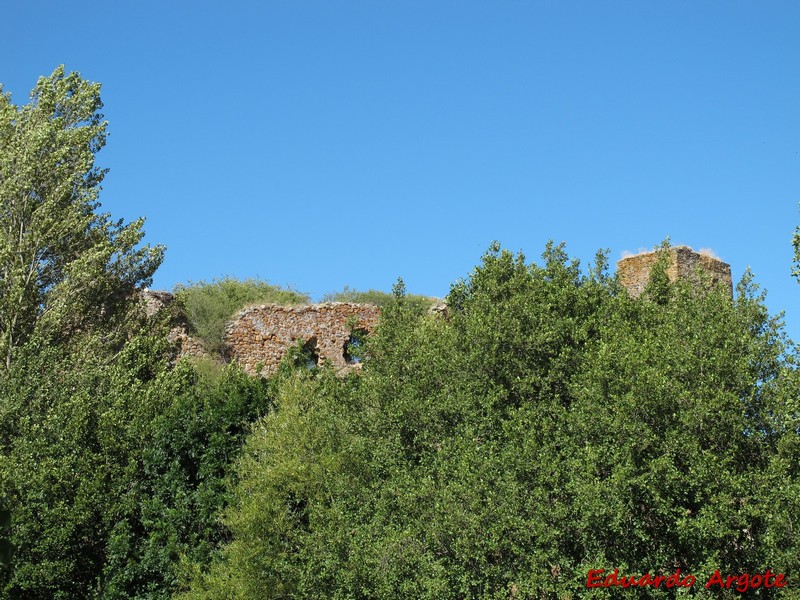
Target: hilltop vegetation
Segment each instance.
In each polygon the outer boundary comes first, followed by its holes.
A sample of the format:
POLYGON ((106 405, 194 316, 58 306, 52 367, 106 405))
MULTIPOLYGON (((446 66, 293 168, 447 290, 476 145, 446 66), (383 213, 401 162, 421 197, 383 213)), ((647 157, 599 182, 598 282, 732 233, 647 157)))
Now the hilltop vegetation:
POLYGON ((174 291, 177 300, 190 325, 192 334, 204 341, 207 349, 213 352, 220 352, 223 345, 225 325, 236 312, 247 306, 257 304, 271 304, 288 305, 305 304, 310 302, 309 296, 298 291, 284 289, 259 279, 249 279, 241 280, 228 277, 209 282, 200 282, 177 286, 174 291))
MULTIPOLYGON (((362 372, 338 378, 330 367, 309 368, 295 347, 272 379, 250 378, 232 365, 212 372, 187 361, 174 362, 163 317, 147 319, 132 290, 148 282, 161 257, 161 248, 140 247, 141 221, 125 226, 98 212, 99 179, 92 159, 105 138, 97 87, 60 70, 39 82, 31 106, 17 107, 1 95, 0 171, 0 351, 0 600, 77 599, 439 599, 606 598, 610 591, 586 589, 590 568, 632 574, 694 574, 696 595, 715 569, 727 574, 781 572, 795 586, 800 574, 797 522, 800 517, 800 382, 797 353, 747 274, 732 298, 720 289, 668 280, 664 259, 656 266, 645 292, 636 301, 620 288, 602 252, 586 270, 560 246, 548 244, 538 264, 493 245, 470 275, 450 288, 447 319, 430 313, 424 299, 409 297, 399 282, 391 296, 345 289, 329 299, 372 299, 384 308, 376 333, 359 344, 362 372), (70 215, 61 227, 57 211, 70 215), (53 169, 36 169, 41 159, 53 169)), ((212 344, 221 342, 220 324, 245 304, 308 302, 307 296, 259 282, 225 279, 176 290, 196 329, 212 344)), ((633 597, 666 597, 653 588, 625 592, 633 597)), ((760 597, 793 597, 790 587, 760 597)))
MULTIPOLYGON (((311 300, 308 294, 272 285, 261 279, 251 279, 240 280, 230 277, 226 277, 208 282, 200 282, 176 286, 174 293, 182 314, 187 318, 192 336, 202 340, 207 350, 214 353, 222 352, 226 324, 239 311, 251 305, 274 304, 286 306, 308 304, 311 300)), ((392 294, 376 290, 360 291, 345 286, 341 291, 326 294, 321 298, 321 302, 342 302, 371 304, 384 308, 390 305, 393 300, 392 294)), ((418 295, 407 294, 406 303, 421 311, 429 309, 436 303, 436 299, 418 295)))
MULTIPOLYGON (((372 304, 384 308, 390 305, 393 301, 393 295, 386 292, 376 290, 358 291, 345 286, 341 291, 325 294, 322 298, 322 302, 347 302, 372 304)), ((437 303, 437 299, 415 294, 405 294, 405 302, 422 310, 430 308, 437 303)))

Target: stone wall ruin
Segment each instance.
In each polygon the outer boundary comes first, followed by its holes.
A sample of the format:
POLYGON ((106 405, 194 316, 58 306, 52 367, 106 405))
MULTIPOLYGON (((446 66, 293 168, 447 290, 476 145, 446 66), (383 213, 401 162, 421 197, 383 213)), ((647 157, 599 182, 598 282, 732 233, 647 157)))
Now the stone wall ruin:
POLYGON ((226 328, 225 341, 228 356, 239 363, 247 373, 265 375, 274 373, 287 350, 299 341, 303 344, 309 355, 315 362, 327 360, 341 373, 361 366, 348 356, 348 344, 352 343, 351 334, 358 331, 368 335, 375 329, 381 310, 375 305, 331 302, 321 304, 293 306, 264 305, 248 308, 237 313, 226 328))
POLYGON ((224 357, 209 354, 201 340, 192 336, 188 322, 174 303, 174 296, 168 292, 144 289, 139 292, 146 317, 153 318, 159 315, 166 315, 169 322, 168 340, 175 345, 176 359, 188 356, 210 358, 216 360, 235 360, 247 373, 267 376, 273 374, 290 348, 300 342, 316 366, 327 360, 342 374, 360 367, 356 350, 360 338, 375 331, 381 309, 375 305, 334 302, 297 306, 263 305, 250 307, 240 311, 227 323, 224 341, 224 357))
POLYGON ((147 318, 153 318, 167 310, 171 310, 170 329, 167 336, 168 341, 176 346, 178 359, 186 356, 215 358, 206 350, 203 341, 188 334, 189 326, 184 316, 179 314, 178 310, 172 310, 175 298, 173 294, 163 291, 150 290, 145 288, 139 294, 147 318))
MULTIPOLYGON (((730 265, 709 254, 696 252, 688 246, 683 245, 668 248, 669 262, 667 273, 670 281, 681 279, 692 281, 698 281, 698 269, 709 276, 712 284, 723 286, 732 297, 732 282, 730 265)), ((659 256, 659 249, 623 258, 617 262, 617 274, 620 282, 632 297, 636 298, 641 294, 649 280, 651 270, 658 260, 659 256)))

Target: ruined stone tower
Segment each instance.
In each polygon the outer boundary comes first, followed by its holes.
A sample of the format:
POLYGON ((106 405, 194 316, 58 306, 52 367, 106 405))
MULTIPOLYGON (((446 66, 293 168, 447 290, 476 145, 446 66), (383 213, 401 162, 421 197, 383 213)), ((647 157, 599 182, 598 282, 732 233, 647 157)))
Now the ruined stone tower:
MULTIPOLYGON (((689 246, 672 246, 668 250, 670 262, 666 272, 671 282, 679 279, 696 280, 698 268, 710 276, 711 281, 715 284, 722 285, 732 296, 732 282, 730 265, 709 254, 695 252, 689 246)), ((620 282, 632 297, 638 297, 644 289, 648 282, 651 270, 658 260, 658 250, 654 250, 621 259, 617 264, 617 272, 620 282)))

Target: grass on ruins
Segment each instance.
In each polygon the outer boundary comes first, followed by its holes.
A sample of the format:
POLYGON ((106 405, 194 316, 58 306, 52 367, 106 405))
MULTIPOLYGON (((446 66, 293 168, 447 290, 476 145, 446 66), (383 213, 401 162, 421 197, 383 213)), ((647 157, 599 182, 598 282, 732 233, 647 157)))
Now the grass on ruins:
POLYGON ((236 312, 249 305, 258 304, 271 304, 288 305, 305 304, 310 302, 309 296, 301 292, 272 285, 261 279, 248 279, 242 280, 227 277, 209 282, 203 281, 186 285, 178 285, 175 289, 176 298, 183 310, 191 326, 194 335, 204 341, 208 350, 216 353, 222 349, 225 325, 236 312))

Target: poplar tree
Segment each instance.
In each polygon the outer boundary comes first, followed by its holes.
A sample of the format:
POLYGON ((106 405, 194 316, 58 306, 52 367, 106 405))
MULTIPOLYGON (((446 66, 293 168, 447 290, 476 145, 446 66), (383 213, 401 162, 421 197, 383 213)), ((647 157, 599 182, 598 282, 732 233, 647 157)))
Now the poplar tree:
POLYGON ((107 140, 107 122, 103 119, 99 84, 88 82, 75 72, 68 74, 61 65, 48 77, 41 77, 32 91, 28 105, 16 106, 0 86, 0 359, 6 370, 11 366, 16 350, 38 331, 52 337, 90 328, 93 322, 109 318, 137 285, 147 284, 163 257, 163 247, 141 246, 143 219, 126 224, 100 211, 99 194, 106 171, 95 166, 95 156, 107 140))

